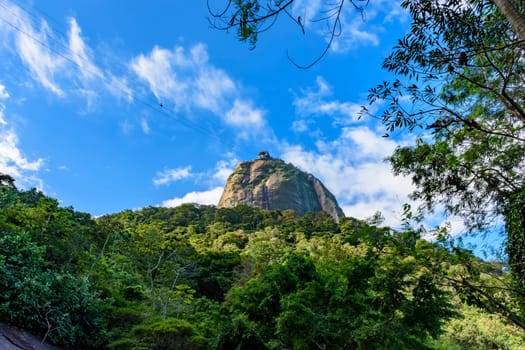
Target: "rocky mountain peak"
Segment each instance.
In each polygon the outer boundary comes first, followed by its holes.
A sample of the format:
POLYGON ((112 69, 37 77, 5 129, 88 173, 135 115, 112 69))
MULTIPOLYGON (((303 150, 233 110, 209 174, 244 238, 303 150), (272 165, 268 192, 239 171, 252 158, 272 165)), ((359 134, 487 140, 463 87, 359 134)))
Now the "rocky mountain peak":
POLYGON ((313 211, 314 212, 324 211, 337 221, 344 215, 335 198, 323 184, 313 175, 300 170, 292 164, 287 163, 280 159, 272 158, 267 151, 260 151, 256 160, 240 162, 227 180, 223 193, 217 207, 234 207, 241 204, 267 209, 294 210, 300 215, 313 211))

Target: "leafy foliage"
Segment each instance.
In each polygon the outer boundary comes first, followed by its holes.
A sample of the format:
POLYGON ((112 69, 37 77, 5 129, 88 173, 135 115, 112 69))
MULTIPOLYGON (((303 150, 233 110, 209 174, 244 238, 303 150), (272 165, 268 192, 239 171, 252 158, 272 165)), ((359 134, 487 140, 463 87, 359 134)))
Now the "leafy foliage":
MULTIPOLYGON (((345 217, 338 225, 327 216, 312 214, 299 217, 293 212, 270 211, 242 206, 226 210, 208 206, 185 205, 175 208, 147 208, 91 219, 89 215, 58 207, 55 201, 34 190, 20 192, 10 181, 3 181, 0 190, 2 197, 0 217, 0 320, 26 329, 66 348, 87 349, 308 349, 312 348, 377 349, 422 349, 463 342, 451 337, 440 340, 444 323, 463 313, 461 303, 484 304, 486 309, 521 320, 514 296, 500 286, 509 276, 499 267, 482 263, 464 251, 451 251, 445 246, 420 240, 418 231, 397 232, 345 217), (490 283, 497 293, 489 294, 478 286, 490 283), (457 293, 463 301, 451 297, 457 293)), ((447 327, 467 327, 459 317, 447 327)), ((487 336, 480 331, 476 336, 480 345, 487 336)), ((512 341, 519 345, 519 336, 512 341)))
POLYGON ((89 282, 85 277, 75 275, 70 272, 61 272, 49 268, 44 256, 44 249, 33 242, 27 233, 13 233, 4 231, 0 236, 0 284, 2 292, 0 296, 0 319, 4 321, 33 331, 50 340, 67 347, 75 345, 82 347, 97 347, 101 345, 98 340, 103 331, 104 319, 99 313, 102 304, 89 282))
MULTIPOLYGON (((370 90, 369 98, 371 103, 387 101, 381 116, 389 134, 401 130, 416 131, 418 137, 414 146, 398 148, 390 159, 395 173, 410 176, 417 189, 411 196, 422 203, 420 215, 442 208, 449 214, 462 217, 470 232, 490 229, 504 216, 508 237, 508 254, 519 295, 524 295, 523 253, 525 249, 523 239, 525 228, 520 212, 524 206, 521 197, 525 184, 523 169, 525 165, 525 102, 523 91, 525 84, 525 67, 523 63, 523 40, 500 10, 502 1, 490 2, 474 0, 470 1, 405 0, 402 4, 412 15, 413 23, 407 35, 401 38, 382 66, 399 77, 393 81, 387 81, 370 90)), ((516 13, 523 20, 523 2, 515 2, 516 13)), ((369 109, 364 108, 362 113, 367 114, 369 109)))
POLYGON ((444 349, 500 349, 517 350, 523 348, 524 335, 522 331, 515 327, 505 324, 501 319, 494 315, 487 314, 475 307, 463 305, 461 308, 461 318, 451 320, 444 325, 444 334, 436 343, 442 344, 444 349))

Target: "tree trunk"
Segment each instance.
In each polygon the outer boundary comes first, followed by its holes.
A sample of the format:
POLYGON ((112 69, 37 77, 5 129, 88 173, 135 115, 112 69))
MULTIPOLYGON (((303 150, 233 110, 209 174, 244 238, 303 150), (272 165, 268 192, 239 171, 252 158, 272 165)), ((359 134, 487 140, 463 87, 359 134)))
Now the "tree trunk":
POLYGON ((515 286, 517 290, 516 296, 521 308, 521 312, 525 311, 525 187, 511 195, 508 199, 507 207, 504 213, 505 221, 505 226, 507 233, 507 243, 506 249, 508 256, 508 260, 511 271, 514 278, 515 286))
POLYGON ((499 9, 509 21, 520 38, 521 40, 525 40, 525 15, 519 13, 515 7, 510 0, 491 0, 499 9))

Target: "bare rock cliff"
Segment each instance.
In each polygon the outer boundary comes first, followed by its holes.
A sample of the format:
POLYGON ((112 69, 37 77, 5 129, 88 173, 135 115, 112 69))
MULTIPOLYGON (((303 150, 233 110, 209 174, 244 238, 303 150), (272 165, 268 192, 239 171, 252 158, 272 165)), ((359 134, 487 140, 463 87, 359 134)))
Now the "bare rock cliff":
POLYGON ((344 215, 335 198, 321 182, 312 175, 298 169, 294 166, 279 159, 272 159, 268 153, 263 151, 259 155, 258 160, 240 162, 228 179, 223 193, 217 207, 234 207, 241 204, 267 209, 294 210, 300 215, 311 212, 325 211, 337 221, 344 215))

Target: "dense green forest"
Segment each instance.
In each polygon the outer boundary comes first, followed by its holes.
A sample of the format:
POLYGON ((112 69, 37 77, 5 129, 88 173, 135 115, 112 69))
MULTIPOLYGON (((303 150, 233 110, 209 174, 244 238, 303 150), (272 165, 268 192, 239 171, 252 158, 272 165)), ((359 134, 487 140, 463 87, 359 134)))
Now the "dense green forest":
POLYGON ((347 217, 337 224, 324 213, 310 213, 300 218, 293 211, 271 211, 243 206, 230 209, 188 204, 173 208, 150 207, 96 218, 59 205, 58 201, 35 190, 18 191, 11 176, 1 175, 0 187, 0 321, 23 328, 66 349, 446 349, 523 349, 525 344, 522 296, 516 293, 505 265, 480 261, 468 251, 451 246, 446 239, 432 243, 421 239, 421 232, 410 227, 397 231, 347 217))

